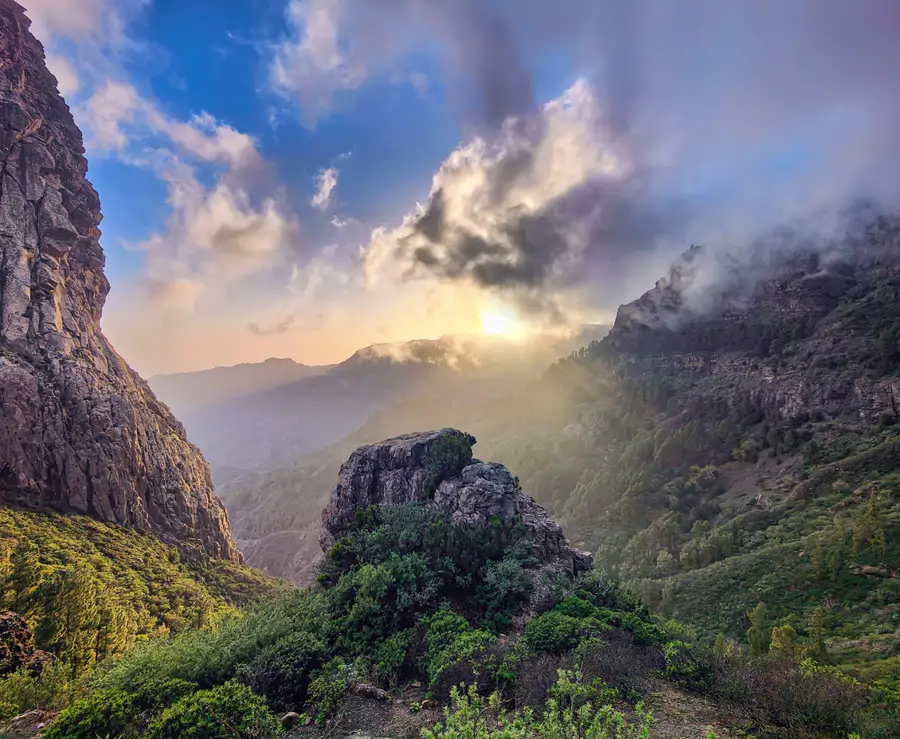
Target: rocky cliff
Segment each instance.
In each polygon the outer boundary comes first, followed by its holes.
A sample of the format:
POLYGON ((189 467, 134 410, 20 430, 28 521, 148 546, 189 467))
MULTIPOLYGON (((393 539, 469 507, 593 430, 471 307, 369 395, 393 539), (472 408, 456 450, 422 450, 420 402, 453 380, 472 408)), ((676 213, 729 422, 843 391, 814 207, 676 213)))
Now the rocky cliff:
POLYGON ((601 354, 614 360, 627 376, 669 378, 676 393, 733 401, 739 393, 750 398, 765 414, 788 419, 814 412, 822 418, 852 417, 875 422, 884 414, 897 417, 900 400, 900 384, 890 371, 897 365, 896 347, 887 346, 900 318, 900 220, 878 214, 867 219, 862 226, 841 232, 840 238, 772 249, 758 260, 729 263, 696 247, 690 250, 655 287, 633 303, 621 307, 613 330, 600 344, 601 354))
POLYGON ((590 554, 570 548, 560 525, 548 517, 543 507, 522 492, 518 482, 503 465, 483 462, 473 458, 474 437, 462 431, 446 429, 405 435, 360 448, 354 452, 341 468, 338 482, 322 517, 323 529, 320 539, 323 550, 327 552, 333 544, 348 532, 357 510, 371 506, 422 503, 456 527, 475 530, 489 528, 493 521, 521 520, 532 545, 532 555, 541 564, 557 566, 573 573, 592 568, 592 560, 590 554))
POLYGON ((99 323, 109 285, 103 273, 104 255, 98 241, 101 216, 98 196, 87 179, 82 137, 45 64, 42 46, 31 34, 22 8, 11 0, 0 0, 0 337, 0 467, 3 488, 108 521, 148 531, 185 550, 235 560, 240 557, 231 538, 226 511, 213 494, 210 470, 198 449, 188 442, 183 428, 138 375, 118 355, 100 331, 99 323))

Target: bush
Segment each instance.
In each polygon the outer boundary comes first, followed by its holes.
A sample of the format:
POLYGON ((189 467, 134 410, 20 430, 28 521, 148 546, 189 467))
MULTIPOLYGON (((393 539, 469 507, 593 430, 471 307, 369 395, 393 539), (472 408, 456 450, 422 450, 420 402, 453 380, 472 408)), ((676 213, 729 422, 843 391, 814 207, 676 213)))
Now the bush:
POLYGON ((321 723, 334 714, 349 695, 354 686, 359 682, 359 666, 347 664, 340 656, 329 661, 313 674, 313 679, 309 686, 309 696, 311 703, 315 706, 316 720, 321 723))
POLYGON ((269 704, 273 709, 281 710, 300 705, 306 700, 310 672, 323 662, 326 651, 324 643, 317 637, 305 631, 299 631, 283 637, 273 644, 267 647, 248 665, 241 665, 237 671, 237 678, 248 685, 258 694, 265 695, 269 704))
POLYGON ((142 714, 152 715, 196 691, 196 685, 183 680, 161 678, 149 680, 133 693, 117 690, 98 691, 77 702, 62 712, 42 736, 46 739, 94 739, 108 735, 125 739, 140 734, 142 714))
POLYGON ((95 739, 99 736, 115 736, 124 739, 137 736, 137 709, 135 696, 122 691, 105 691, 95 693, 64 710, 42 735, 43 739, 95 739))
POLYGON ((668 642, 665 646, 663 651, 665 662, 665 673, 668 678, 684 686, 697 689, 707 689, 711 687, 713 676, 712 668, 702 652, 689 643, 679 640, 668 642))
POLYGON ((392 635, 383 641, 374 651, 372 659, 374 678, 379 682, 389 687, 397 685, 410 667, 410 653, 415 632, 411 629, 406 629, 392 635))
POLYGON ((180 700, 151 721, 144 736, 148 739, 219 739, 224 736, 236 739, 269 739, 282 735, 280 723, 267 707, 264 700, 246 686, 235 682, 230 682, 209 690, 199 691, 180 700))
POLYGON ((441 610, 421 622, 426 629, 426 639, 428 646, 425 669, 430 691, 437 697, 444 699, 449 697, 451 688, 462 682, 470 683, 478 681, 480 677, 493 672, 499 667, 499 661, 489 657, 487 653, 496 640, 495 636, 483 630, 471 628, 465 619, 450 610, 441 610))
POLYGON ((588 635, 586 631, 586 620, 569 616, 554 610, 545 613, 531 620, 526 627, 523 637, 526 644, 537 653, 550 653, 557 654, 571 649, 577 645, 581 638, 588 635))
POLYGON ((47 667, 37 676, 32 675, 28 669, 21 669, 0 679, 0 724, 17 715, 36 708, 47 710, 59 710, 64 708, 81 694, 83 690, 79 683, 70 680, 70 668, 65 664, 59 662, 47 667))

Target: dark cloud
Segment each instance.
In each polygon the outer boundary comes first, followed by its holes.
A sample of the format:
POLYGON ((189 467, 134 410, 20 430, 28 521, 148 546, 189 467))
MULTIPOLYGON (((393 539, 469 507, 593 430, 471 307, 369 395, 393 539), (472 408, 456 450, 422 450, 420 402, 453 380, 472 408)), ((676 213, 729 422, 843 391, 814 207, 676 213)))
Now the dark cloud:
POLYGON ((247 327, 250 333, 257 336, 272 335, 278 335, 286 333, 293 327, 296 321, 296 316, 290 315, 281 319, 273 325, 267 327, 263 327, 254 322, 249 323, 247 327))

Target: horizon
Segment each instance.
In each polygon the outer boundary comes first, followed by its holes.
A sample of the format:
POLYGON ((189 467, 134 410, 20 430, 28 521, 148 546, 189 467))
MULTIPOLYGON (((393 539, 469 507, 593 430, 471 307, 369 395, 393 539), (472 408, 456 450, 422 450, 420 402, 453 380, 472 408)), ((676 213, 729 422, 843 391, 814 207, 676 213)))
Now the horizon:
POLYGON ((522 335, 586 323, 611 323, 618 307, 644 294, 692 242, 744 253, 766 229, 786 222, 829 233, 817 215, 833 213, 858 196, 898 203, 900 154, 892 144, 900 113, 893 85, 900 63, 894 48, 900 9, 880 2, 853 8, 837 0, 798 0, 766 6, 702 0, 677 12, 663 3, 566 2, 382 2, 375 13, 362 0, 271 0, 251 6, 236 1, 88 0, 21 0, 84 137, 91 180, 100 195, 110 293, 101 324, 118 352, 145 377, 252 363, 281 355, 309 366, 334 365, 367 345, 437 338, 445 334, 522 335))

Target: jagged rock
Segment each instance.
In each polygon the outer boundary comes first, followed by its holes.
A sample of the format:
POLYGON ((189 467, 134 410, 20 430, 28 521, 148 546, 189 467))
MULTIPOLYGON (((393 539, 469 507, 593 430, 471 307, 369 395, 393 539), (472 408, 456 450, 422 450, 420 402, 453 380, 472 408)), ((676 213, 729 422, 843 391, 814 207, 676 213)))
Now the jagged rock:
POLYGON ((571 571, 589 570, 592 565, 591 555, 570 547, 560 526, 547 516, 544 508, 522 492, 518 482, 503 465, 473 460, 472 447, 476 439, 465 432, 450 428, 409 434, 357 449, 342 466, 331 499, 322 516, 323 528, 319 541, 325 552, 349 530, 357 509, 377 505, 419 502, 443 516, 453 525, 466 528, 488 527, 495 516, 505 521, 519 516, 533 543, 532 555, 542 564, 558 564, 571 571))
POLYGON ((360 697, 386 702, 390 701, 391 697, 387 691, 376 686, 366 683, 358 683, 353 688, 353 692, 360 697))
POLYGON ((0 611, 0 677, 26 667, 32 675, 36 676, 40 674, 45 667, 53 663, 54 659, 51 654, 35 648, 33 635, 24 619, 12 612, 6 611, 0 611))
POLYGON ((32 36, 22 8, 11 0, 0 0, 0 399, 0 492, 13 489, 32 500, 46 502, 155 534, 189 554, 199 552, 236 561, 240 556, 231 538, 226 511, 213 494, 210 469, 197 448, 187 441, 184 429, 138 375, 118 355, 101 332, 99 324, 109 285, 103 273, 105 258, 99 243, 101 214, 98 196, 87 179, 82 137, 44 62, 43 46, 32 36))

